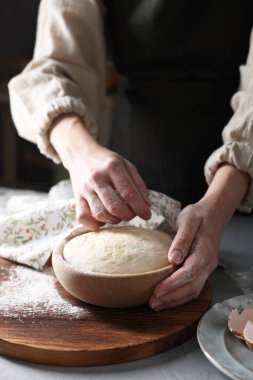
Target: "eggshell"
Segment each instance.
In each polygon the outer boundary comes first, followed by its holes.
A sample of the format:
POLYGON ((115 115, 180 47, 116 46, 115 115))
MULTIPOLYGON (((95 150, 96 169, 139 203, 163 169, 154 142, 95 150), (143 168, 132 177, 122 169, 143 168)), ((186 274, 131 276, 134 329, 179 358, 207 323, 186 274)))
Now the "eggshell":
POLYGON ((249 320, 253 323, 253 309, 247 309, 243 310, 241 315, 237 309, 234 309, 230 314, 228 321, 228 327, 231 332, 236 336, 241 339, 244 339, 244 330, 246 325, 249 320))
MULTIPOLYGON (((253 352, 253 325, 252 321, 248 321, 243 331, 244 338, 249 349, 251 349, 253 352)), ((253 317, 253 312, 252 315, 253 317)))

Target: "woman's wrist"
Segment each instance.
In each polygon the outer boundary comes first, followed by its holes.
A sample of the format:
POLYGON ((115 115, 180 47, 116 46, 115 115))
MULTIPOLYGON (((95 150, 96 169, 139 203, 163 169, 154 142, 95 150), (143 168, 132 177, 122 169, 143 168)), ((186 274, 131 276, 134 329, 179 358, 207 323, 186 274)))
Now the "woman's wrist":
POLYGON ((82 120, 77 115, 73 114, 60 115, 61 116, 54 120, 49 132, 49 138, 51 143, 61 159, 63 164, 68 170, 80 162, 80 158, 84 156, 89 156, 91 152, 95 149, 99 147, 99 145, 97 142, 86 129, 82 120))
POLYGON ((212 209, 215 214, 215 217, 221 228, 223 229, 229 221, 236 209, 239 205, 247 193, 249 188, 250 183, 250 179, 247 173, 241 171, 234 166, 229 164, 222 164, 218 169, 206 193, 199 203, 204 203, 209 205, 212 209))

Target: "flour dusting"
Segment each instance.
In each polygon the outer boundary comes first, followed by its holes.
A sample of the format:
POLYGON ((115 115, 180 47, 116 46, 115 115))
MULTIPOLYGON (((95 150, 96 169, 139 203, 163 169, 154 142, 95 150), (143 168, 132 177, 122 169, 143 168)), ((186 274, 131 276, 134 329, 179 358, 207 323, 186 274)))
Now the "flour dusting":
POLYGON ((233 275, 235 281, 238 286, 240 287, 244 294, 251 293, 253 290, 253 284, 252 271, 252 267, 251 270, 246 272, 234 272, 233 275))
POLYGON ((0 273, 2 280, 0 284, 0 319, 4 317, 10 317, 19 319, 21 321, 26 318, 38 318, 48 316, 55 318, 63 318, 67 316, 71 319, 78 319, 84 314, 88 312, 85 308, 71 304, 69 301, 64 299, 56 288, 57 281, 51 268, 43 272, 39 272, 35 270, 20 266, 10 268, 7 276, 6 268, 0 265, 0 273))
POLYGON ((249 267, 248 266, 247 271, 235 271, 230 269, 226 263, 222 262, 222 266, 224 270, 224 271, 233 281, 240 289, 244 294, 252 293, 253 291, 253 279, 252 275, 253 271, 253 267, 249 267))
POLYGON ((249 294, 235 297, 224 301, 222 303, 218 303, 213 306, 213 308, 217 315, 219 320, 228 322, 227 321, 227 317, 228 318, 232 310, 237 309, 241 312, 245 309, 252 308, 253 302, 253 293, 249 294))

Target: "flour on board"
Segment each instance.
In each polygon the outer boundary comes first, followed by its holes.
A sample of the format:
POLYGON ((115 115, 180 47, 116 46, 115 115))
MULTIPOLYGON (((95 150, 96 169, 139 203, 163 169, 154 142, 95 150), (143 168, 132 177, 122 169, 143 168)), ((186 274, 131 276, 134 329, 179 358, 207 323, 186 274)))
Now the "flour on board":
MULTIPOLYGON (((37 318, 48 316, 55 318, 63 318, 67 316, 70 319, 78 319, 89 311, 87 309, 72 304, 63 298, 57 289, 56 285, 57 281, 51 268, 44 272, 40 272, 21 266, 17 266, 9 269, 8 274, 5 276, 6 268, 0 265, 0 272, 2 280, 0 284, 0 317, 9 317, 21 319, 30 318, 32 317, 37 318)), ((73 298, 73 304, 75 301, 73 298)))

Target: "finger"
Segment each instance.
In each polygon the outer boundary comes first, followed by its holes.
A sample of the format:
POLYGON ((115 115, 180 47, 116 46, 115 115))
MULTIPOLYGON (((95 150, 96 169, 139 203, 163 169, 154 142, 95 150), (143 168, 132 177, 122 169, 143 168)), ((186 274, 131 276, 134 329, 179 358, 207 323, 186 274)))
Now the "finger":
POLYGON ((86 194, 86 196, 89 206, 92 217, 94 218, 98 221, 105 223, 116 224, 120 222, 120 219, 110 214, 106 209, 98 196, 95 192, 91 192, 86 194))
POLYGON ((117 193, 116 190, 111 187, 112 186, 106 185, 108 186, 98 187, 97 186, 96 191, 98 196, 102 202, 109 214, 115 217, 119 220, 123 220, 128 221, 135 217, 135 215, 131 209, 124 203, 117 193))
POLYGON ((130 176, 137 188, 140 192, 144 200, 147 204, 149 207, 151 204, 151 202, 148 197, 148 193, 146 185, 139 173, 137 169, 132 163, 127 160, 124 160, 124 163, 129 175, 131 175, 130 176))
POLYGON ((154 308, 152 308, 156 311, 162 311, 162 310, 174 308, 185 304, 195 299, 190 296, 188 298, 188 296, 186 297, 181 299, 175 300, 177 301, 162 304, 158 305, 154 308))
POLYGON ((154 297, 158 299, 164 297, 167 293, 171 293, 178 289, 179 289, 184 286, 189 284, 193 279, 193 269, 192 271, 193 266, 192 263, 188 264, 187 262, 183 267, 180 268, 169 277, 159 283, 155 288, 153 293, 154 297))
POLYGON ((154 309, 156 310, 160 310, 174 306, 172 307, 174 307, 190 301, 197 298, 202 290, 206 281, 207 275, 204 280, 204 277, 198 279, 192 283, 188 284, 177 290, 171 293, 167 293, 164 297, 157 299, 154 300, 152 304, 154 309))
POLYGON ((155 309, 158 309, 170 307, 173 305, 177 305, 182 304, 186 300, 191 300, 197 298, 203 288, 203 287, 208 276, 206 272, 204 276, 200 276, 196 278, 191 282, 183 286, 162 294, 159 298, 154 296, 150 297, 150 306, 155 309))
POLYGON ((190 204, 188 205, 182 209, 177 217, 177 221, 176 222, 178 228, 178 226, 180 221, 182 217, 186 217, 184 216, 191 211, 192 213, 194 205, 190 204))
MULTIPOLYGON (((172 293, 185 286, 188 286, 195 281, 205 281, 210 272, 212 271, 214 258, 209 258, 209 254, 208 250, 203 253, 198 244, 195 243, 189 256, 186 260, 183 266, 174 272, 173 274, 162 281, 155 287, 153 294, 155 298, 160 298, 164 297, 168 293, 172 293)), ((198 238, 195 240, 199 240, 198 238)))
POLYGON ((79 223, 85 225, 86 228, 93 231, 98 229, 100 229, 98 228, 105 224, 98 221, 94 218, 92 217, 88 203, 85 199, 81 197, 82 198, 77 199, 76 204, 76 218, 79 223))
POLYGON ((135 214, 144 219, 147 220, 151 217, 151 213, 150 208, 144 200, 141 194, 137 189, 134 183, 130 177, 125 167, 119 162, 115 162, 116 165, 114 166, 113 170, 111 170, 110 174, 113 185, 121 197, 132 210, 135 214))
POLYGON ((211 256, 209 259, 209 254, 207 251, 204 255, 202 251, 198 251, 196 252, 192 252, 187 259, 182 267, 175 271, 172 275, 161 282, 156 286, 153 293, 154 297, 158 298, 162 298, 168 293, 172 293, 177 290, 185 286, 188 286, 195 281, 200 282, 205 281, 208 276, 214 269, 216 264, 217 258, 211 256))
POLYGON ((191 246, 194 240, 195 236, 199 229, 202 221, 202 218, 192 212, 188 212, 190 213, 186 213, 182 216, 179 215, 179 219, 178 228, 177 232, 168 253, 168 258, 171 263, 175 265, 179 265, 184 261, 188 254, 191 248, 191 246))

